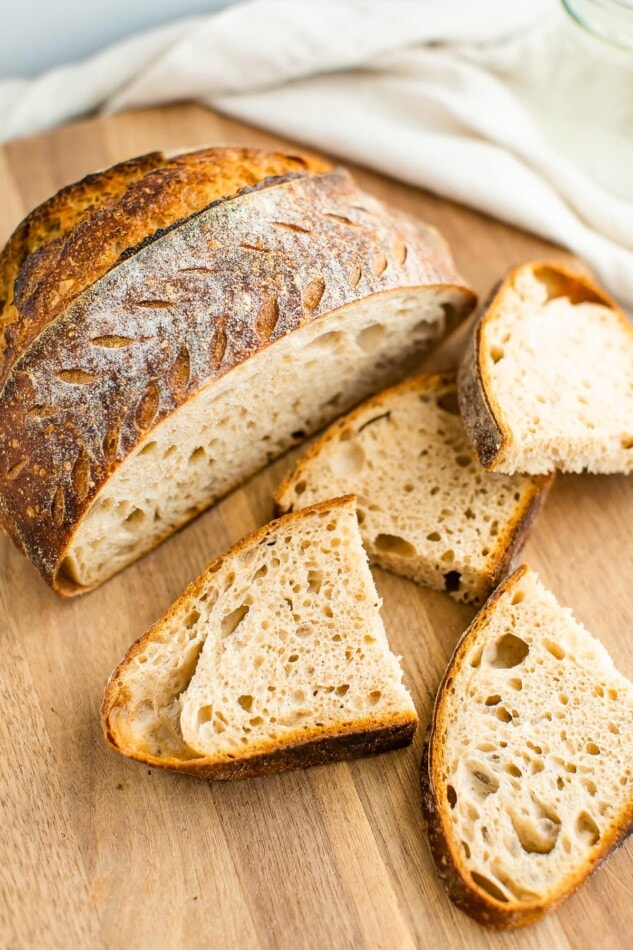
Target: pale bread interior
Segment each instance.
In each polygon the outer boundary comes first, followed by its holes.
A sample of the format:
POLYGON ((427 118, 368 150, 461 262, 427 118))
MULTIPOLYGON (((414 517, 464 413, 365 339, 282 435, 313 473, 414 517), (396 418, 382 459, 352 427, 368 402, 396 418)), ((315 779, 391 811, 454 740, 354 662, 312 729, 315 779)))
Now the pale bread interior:
POLYGON ((481 369, 488 395, 501 422, 511 436, 494 468, 506 472, 545 473, 557 468, 569 472, 613 473, 633 471, 633 331, 614 310, 603 304, 585 301, 573 304, 567 296, 550 296, 548 284, 527 267, 518 274, 512 286, 505 289, 499 309, 483 322, 480 346, 481 369))
POLYGON ((470 886, 512 909, 512 905, 557 899, 590 871, 598 851, 625 830, 633 811, 633 684, 617 671, 605 648, 545 589, 536 574, 529 570, 506 589, 483 622, 444 687, 441 712, 434 734, 438 796, 445 830, 462 876, 470 886))
POLYGON ((363 541, 372 561, 434 589, 446 590, 459 601, 481 602, 490 591, 516 525, 523 520, 541 486, 530 476, 507 476, 487 473, 476 460, 459 414, 455 383, 450 376, 422 376, 377 396, 331 428, 281 487, 276 499, 282 510, 294 510, 335 495, 356 493, 363 541))
POLYGON ((107 579, 281 453, 372 392, 403 376, 429 346, 443 336, 446 320, 445 308, 462 310, 463 293, 449 288, 409 289, 379 294, 339 309, 281 339, 197 393, 147 435, 110 478, 78 526, 60 570, 60 582, 89 587, 107 579))
POLYGON ((159 624, 137 652, 125 664, 116 686, 126 702, 116 703, 109 713, 109 726, 120 748, 128 753, 185 760, 201 756, 213 763, 227 763, 321 737, 370 730, 416 721, 415 707, 403 681, 398 659, 391 653, 379 612, 380 603, 360 540, 353 498, 272 523, 269 529, 228 554, 214 571, 207 573, 159 624))

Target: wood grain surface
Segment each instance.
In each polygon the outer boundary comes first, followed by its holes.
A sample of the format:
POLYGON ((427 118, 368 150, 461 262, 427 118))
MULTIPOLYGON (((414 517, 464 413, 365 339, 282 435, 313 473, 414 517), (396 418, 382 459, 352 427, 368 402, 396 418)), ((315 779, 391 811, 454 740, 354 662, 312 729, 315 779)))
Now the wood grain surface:
MULTIPOLYGON (((272 491, 293 461, 288 454, 146 558, 93 593, 68 603, 57 599, 5 537, 0 537, 0 802, 0 945, 7 948, 169 948, 173 947, 320 948, 506 947, 511 948, 630 948, 633 940, 633 847, 628 843, 559 911, 532 928, 507 936, 488 933, 452 907, 436 878, 421 823, 418 773, 423 733, 445 663, 474 611, 377 569, 374 574, 384 602, 383 617, 393 648, 402 655, 406 680, 414 695, 422 725, 413 747, 376 758, 232 784, 214 784, 149 769, 107 750, 100 733, 98 712, 105 679, 130 643, 150 625, 214 556, 272 516, 272 491)), ((633 480, 620 477, 560 477, 525 550, 525 560, 540 571, 544 581, 608 647, 622 672, 633 678, 633 540, 633 480)), ((224 143, 278 145, 280 140, 191 105, 81 122, 37 138, 11 143, 0 150, 1 240, 33 206, 62 185, 95 169, 149 149, 224 143)), ((564 256, 541 241, 458 206, 358 169, 357 176, 368 190, 438 226, 452 245, 459 269, 483 295, 507 267, 535 256, 564 256)), ((430 365, 448 362, 450 354, 434 358, 430 365)))

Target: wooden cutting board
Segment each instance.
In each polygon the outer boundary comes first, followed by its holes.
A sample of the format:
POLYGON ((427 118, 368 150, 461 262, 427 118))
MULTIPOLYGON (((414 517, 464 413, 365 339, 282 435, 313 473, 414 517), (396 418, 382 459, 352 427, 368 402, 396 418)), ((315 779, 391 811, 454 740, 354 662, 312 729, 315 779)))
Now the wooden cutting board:
MULTIPOLYGON (((105 679, 131 642, 157 618, 211 558, 272 516, 271 493, 293 460, 289 454, 146 558, 93 593, 68 603, 57 599, 5 537, 0 537, 0 799, 2 803, 0 870, 0 944, 8 948, 57 947, 160 948, 164 947, 317 948, 507 947, 548 948, 630 947, 633 939, 633 847, 627 845, 553 916, 517 935, 489 934, 451 906, 435 875, 421 824, 418 777, 422 737, 442 670, 474 611, 377 569, 374 576, 384 601, 383 616, 394 649, 404 657, 405 678, 414 695, 422 725, 412 748, 380 757, 232 784, 213 784, 144 767, 108 751, 101 737, 98 714, 105 679)), ((623 672, 633 677, 633 539, 633 480, 622 477, 560 477, 524 554, 559 598, 604 642, 623 672)), ((37 203, 64 184, 92 170, 151 149, 229 143, 278 146, 279 140, 192 105, 85 121, 39 137, 9 144, 0 151, 1 239, 37 203)), ((358 169, 358 178, 369 191, 438 226, 452 245, 459 269, 483 295, 509 265, 540 255, 564 256, 543 242, 456 205, 358 169)))

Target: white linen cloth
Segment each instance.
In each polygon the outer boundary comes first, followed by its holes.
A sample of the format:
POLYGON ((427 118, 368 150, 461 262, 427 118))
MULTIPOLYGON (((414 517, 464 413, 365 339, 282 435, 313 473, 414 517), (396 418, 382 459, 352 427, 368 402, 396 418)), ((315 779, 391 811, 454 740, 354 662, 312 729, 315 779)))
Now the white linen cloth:
POLYGON ((313 0, 251 0, 209 16, 186 19, 125 41, 84 62, 54 70, 34 80, 0 81, 0 140, 33 133, 99 107, 109 112, 195 98, 218 110, 469 205, 563 245, 587 261, 604 285, 626 305, 633 308, 633 204, 608 194, 548 144, 535 121, 540 95, 546 95, 543 67, 559 20, 556 0, 313 0))

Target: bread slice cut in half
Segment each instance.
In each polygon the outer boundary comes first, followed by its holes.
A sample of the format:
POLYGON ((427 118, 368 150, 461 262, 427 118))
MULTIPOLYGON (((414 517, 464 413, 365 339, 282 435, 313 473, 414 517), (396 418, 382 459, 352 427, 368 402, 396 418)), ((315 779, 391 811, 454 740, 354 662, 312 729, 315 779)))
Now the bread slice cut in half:
POLYGON ((459 643, 440 686, 426 742, 422 771, 423 804, 435 864, 452 900, 471 917, 493 928, 511 928, 531 923, 566 899, 630 832, 633 820, 633 684, 618 672, 604 647, 544 588, 536 573, 523 566, 501 585, 470 626, 459 643))
POLYGON ((612 473, 633 471, 633 326, 616 304, 587 278, 556 264, 530 263, 514 269, 497 290, 475 327, 459 375, 460 405, 467 429, 484 467, 506 473, 545 473, 557 469, 570 472, 612 473))
POLYGON ((65 189, 26 218, 0 255, 0 522, 55 590, 67 597, 88 590, 127 566, 276 457, 377 389, 396 381, 473 309, 475 297, 456 272, 446 245, 435 230, 386 207, 359 190, 348 173, 312 156, 220 147, 168 157, 158 153, 119 165, 65 189))
POLYGON ((483 471, 470 446, 458 411, 455 373, 418 376, 380 394, 337 422, 312 446, 277 491, 276 500, 281 511, 294 510, 329 497, 350 492, 358 496, 358 514, 364 543, 373 562, 428 587, 446 591, 458 601, 481 603, 509 569, 513 557, 518 553, 551 483, 551 477, 505 476, 483 471))
POLYGON ((236 779, 376 753, 410 744, 417 726, 417 716, 397 658, 390 651, 379 611, 380 604, 358 531, 354 499, 347 496, 276 520, 248 537, 210 565, 163 617, 135 643, 109 680, 102 708, 103 731, 112 748, 144 762, 213 779, 236 779))

